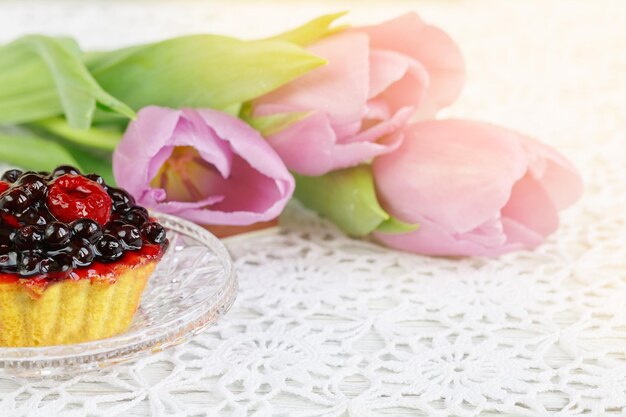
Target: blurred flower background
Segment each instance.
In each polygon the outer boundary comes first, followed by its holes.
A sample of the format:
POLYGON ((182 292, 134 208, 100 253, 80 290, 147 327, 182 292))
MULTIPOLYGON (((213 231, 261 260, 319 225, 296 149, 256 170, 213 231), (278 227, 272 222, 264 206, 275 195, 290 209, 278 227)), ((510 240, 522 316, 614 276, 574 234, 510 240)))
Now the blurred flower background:
MULTIPOLYGON (((406 11, 417 11, 423 19, 444 29, 459 43, 467 64, 467 84, 459 100, 439 114, 439 118, 458 117, 491 122, 518 130, 554 146, 567 156, 569 147, 578 146, 579 139, 564 136, 562 132, 569 131, 574 120, 567 117, 568 109, 549 105, 558 94, 570 94, 572 106, 577 106, 585 94, 576 90, 576 78, 582 72, 591 71, 592 67, 559 65, 571 58, 564 55, 558 43, 545 39, 545 29, 553 16, 559 13, 558 7, 549 3, 544 6, 545 13, 530 20, 524 18, 515 2, 472 1, 403 1, 367 2, 367 9, 361 7, 365 2, 342 2, 320 1, 313 2, 259 1, 218 1, 205 4, 197 2, 112 2, 116 5, 115 24, 109 19, 103 19, 97 24, 74 21, 62 31, 45 33, 71 35, 72 31, 81 32, 80 45, 89 50, 96 50, 158 40, 178 35, 196 33, 216 33, 255 38, 273 35, 281 31, 295 27, 318 15, 350 9, 350 16, 342 21, 356 26, 378 23, 406 11), (492 14, 481 14, 481 18, 497 19, 509 22, 530 41, 525 44, 542 52, 541 58, 529 65, 524 65, 525 73, 520 73, 519 69, 525 58, 524 50, 515 47, 510 37, 496 37, 496 42, 506 42, 511 47, 497 48, 508 52, 495 54, 474 44, 467 49, 463 43, 464 31, 471 31, 472 36, 495 36, 484 28, 484 22, 477 20, 470 25, 458 25, 459 13, 448 13, 453 8, 466 10, 469 17, 474 8, 492 8, 492 14), (546 101, 528 100, 524 90, 528 83, 544 86, 546 101), (133 21, 150 21, 154 30, 132 33, 133 21), (508 97, 507 106, 502 106, 501 97, 489 97, 482 92, 494 89, 494 85, 508 97), (182 22, 180 18, 181 9, 193 4, 194 8, 182 22), (256 16, 256 19, 246 19, 246 26, 238 25, 237 15, 256 16), (550 117, 552 127, 550 131, 543 130, 541 122, 550 117), (169 8, 177 11, 177 18, 170 19, 163 11, 169 8), (159 6, 160 12, 153 15, 148 6, 159 6), (285 25, 287 15, 294 24, 285 25)), ((14 35, 37 32, 46 27, 47 20, 62 19, 72 20, 67 10, 84 8, 79 2, 56 2, 39 8, 29 25, 13 28, 14 35), (72 5, 60 9, 59 4, 72 5)), ((3 2, 0 23, 11 29, 11 2, 3 2)), ((570 17, 575 20, 578 28, 592 30, 583 17, 574 15, 570 17)), ((48 123, 39 127, 53 132, 64 127, 48 123)), ((577 54, 594 45, 591 41, 576 46, 577 54)), ((111 4, 99 3, 100 10, 105 16, 111 4)), ((597 10, 610 20, 610 7, 597 10)), ((93 138, 94 141, 105 140, 107 132, 101 132, 103 136, 93 138)), ((618 58, 606 57, 608 66, 616 65, 610 61, 618 58)), ((97 168, 97 158, 91 158, 93 169, 97 168)), ((611 80, 602 79, 607 85, 611 80)), ((105 82, 108 91, 112 87, 105 82)))

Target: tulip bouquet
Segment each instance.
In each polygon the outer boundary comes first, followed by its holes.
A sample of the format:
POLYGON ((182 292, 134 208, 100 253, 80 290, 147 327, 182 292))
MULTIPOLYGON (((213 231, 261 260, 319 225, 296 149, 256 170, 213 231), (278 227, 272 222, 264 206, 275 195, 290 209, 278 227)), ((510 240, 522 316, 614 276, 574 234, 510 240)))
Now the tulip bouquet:
POLYGON ((335 25, 341 14, 323 16, 293 30, 268 39, 245 41, 214 35, 195 35, 111 51, 85 52, 71 39, 30 35, 0 47, 0 159, 28 168, 39 170, 65 163, 99 173, 129 191, 140 204, 202 224, 242 226, 275 219, 292 196, 332 221, 348 234, 357 237, 371 236, 389 247, 431 255, 494 255, 537 246, 558 227, 558 212, 578 200, 583 187, 576 169, 556 151, 532 139, 508 129, 474 121, 437 119, 437 112, 457 100, 464 83, 464 61, 457 45, 445 32, 424 22, 414 13, 375 26, 353 27, 335 25))

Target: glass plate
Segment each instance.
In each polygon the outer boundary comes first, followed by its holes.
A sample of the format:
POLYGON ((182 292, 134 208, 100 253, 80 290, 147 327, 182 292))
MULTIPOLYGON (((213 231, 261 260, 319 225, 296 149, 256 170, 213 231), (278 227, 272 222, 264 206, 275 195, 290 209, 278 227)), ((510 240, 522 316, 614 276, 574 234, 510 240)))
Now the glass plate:
POLYGON ((126 333, 110 338, 78 344, 30 348, 0 348, 0 371, 13 376, 30 377, 61 377, 93 370, 149 355, 185 342, 218 320, 230 307, 235 300, 238 284, 229 253, 216 237, 201 227, 173 216, 161 214, 154 214, 167 229, 170 247, 149 281, 132 324, 126 333))

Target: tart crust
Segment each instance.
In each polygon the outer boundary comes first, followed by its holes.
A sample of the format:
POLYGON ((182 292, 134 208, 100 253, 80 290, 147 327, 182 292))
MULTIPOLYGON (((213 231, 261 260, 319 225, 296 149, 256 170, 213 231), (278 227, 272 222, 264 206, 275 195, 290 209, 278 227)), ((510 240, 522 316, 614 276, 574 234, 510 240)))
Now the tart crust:
POLYGON ((97 278, 72 280, 67 279, 49 284, 39 295, 35 297, 31 289, 19 282, 8 282, 0 283, 0 346, 11 347, 26 347, 70 344, 106 338, 125 332, 128 328, 139 305, 142 291, 160 259, 152 259, 141 264, 125 268, 115 268, 114 275, 102 280, 97 278))

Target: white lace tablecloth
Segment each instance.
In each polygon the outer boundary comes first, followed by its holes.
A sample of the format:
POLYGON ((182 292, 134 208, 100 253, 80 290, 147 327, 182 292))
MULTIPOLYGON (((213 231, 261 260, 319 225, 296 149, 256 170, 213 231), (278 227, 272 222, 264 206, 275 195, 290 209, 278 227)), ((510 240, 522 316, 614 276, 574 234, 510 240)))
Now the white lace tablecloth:
POLYGON ((352 417, 403 416, 626 416, 626 94, 626 6, 623 1, 465 1, 295 2, 220 2, 0 2, 0 42, 28 32, 67 33, 77 36, 87 48, 108 47, 190 32, 209 31, 250 36, 268 35, 325 11, 354 8, 353 22, 375 21, 412 9, 451 32, 466 53, 469 70, 466 93, 447 114, 490 121, 526 131, 557 147, 577 164, 587 184, 584 200, 564 214, 560 231, 538 250, 491 259, 447 259, 412 256, 343 237, 333 227, 294 207, 284 216, 282 229, 234 239, 228 243, 237 259, 242 292, 231 312, 218 324, 189 344, 134 363, 63 381, 26 381, 0 377, 0 417, 42 416, 107 417, 123 416, 352 417))

